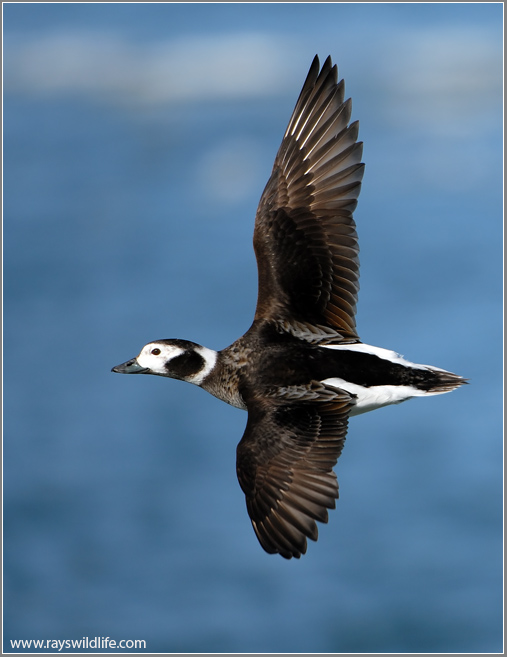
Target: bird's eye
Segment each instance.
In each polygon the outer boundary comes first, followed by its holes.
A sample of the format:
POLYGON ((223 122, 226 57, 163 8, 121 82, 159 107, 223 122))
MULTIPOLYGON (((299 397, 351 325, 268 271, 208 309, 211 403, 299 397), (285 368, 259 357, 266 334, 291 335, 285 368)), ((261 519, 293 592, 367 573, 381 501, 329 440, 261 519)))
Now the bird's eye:
POLYGON ((159 348, 156 348, 151 351, 152 356, 153 355, 159 355, 161 352, 159 348))

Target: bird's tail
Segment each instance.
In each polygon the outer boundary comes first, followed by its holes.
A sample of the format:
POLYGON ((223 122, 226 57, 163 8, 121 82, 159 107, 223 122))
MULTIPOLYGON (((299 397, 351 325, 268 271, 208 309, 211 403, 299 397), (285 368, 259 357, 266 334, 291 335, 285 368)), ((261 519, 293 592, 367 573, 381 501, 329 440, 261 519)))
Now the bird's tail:
POLYGON ((424 390, 425 394, 441 394, 449 392, 463 385, 468 383, 468 380, 460 376, 445 370, 429 366, 425 366, 426 370, 432 374, 429 376, 425 377, 425 382, 421 381, 417 383, 417 387, 424 390))

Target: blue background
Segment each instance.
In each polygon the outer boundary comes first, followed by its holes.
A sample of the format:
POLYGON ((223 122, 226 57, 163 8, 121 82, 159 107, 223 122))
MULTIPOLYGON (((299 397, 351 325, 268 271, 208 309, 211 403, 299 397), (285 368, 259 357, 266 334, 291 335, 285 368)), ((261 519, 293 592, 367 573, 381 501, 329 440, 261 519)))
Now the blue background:
POLYGON ((6 651, 12 638, 78 639, 83 636, 146 640, 148 652, 493 652, 502 650, 502 4, 125 4, 5 4, 4 228, 5 290, 4 590, 6 651), (307 70, 314 55, 333 57, 353 99, 353 119, 360 119, 366 170, 357 216, 362 268, 358 326, 362 340, 469 377, 471 384, 451 394, 413 401, 353 419, 337 470, 342 498, 301 561, 265 555, 253 534, 235 474, 235 449, 244 429, 247 414, 221 403, 195 387, 156 377, 124 377, 109 373, 112 366, 137 354, 146 341, 179 336, 219 350, 236 340, 251 324, 256 298, 256 267, 251 242, 256 206, 307 70))

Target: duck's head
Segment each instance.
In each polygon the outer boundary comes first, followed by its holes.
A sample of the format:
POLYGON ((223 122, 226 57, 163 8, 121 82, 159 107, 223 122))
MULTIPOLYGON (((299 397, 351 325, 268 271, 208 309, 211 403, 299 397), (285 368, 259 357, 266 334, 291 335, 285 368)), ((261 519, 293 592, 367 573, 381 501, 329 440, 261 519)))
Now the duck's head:
POLYGON ((216 362, 217 352, 187 340, 175 339, 166 339, 152 342, 145 345, 138 356, 126 362, 112 368, 113 372, 125 374, 152 374, 182 380, 200 385, 212 370, 216 362))

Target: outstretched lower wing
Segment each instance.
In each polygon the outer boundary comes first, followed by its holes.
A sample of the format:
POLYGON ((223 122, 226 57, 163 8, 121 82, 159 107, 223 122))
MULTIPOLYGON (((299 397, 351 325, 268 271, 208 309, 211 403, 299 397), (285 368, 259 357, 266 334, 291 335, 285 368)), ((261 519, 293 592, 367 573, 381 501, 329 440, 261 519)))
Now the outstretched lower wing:
POLYGON ((337 69, 328 57, 319 73, 319 61, 316 56, 309 72, 275 160, 272 174, 264 191, 257 211, 254 235, 254 243, 259 275, 259 291, 255 318, 332 328, 339 334, 337 340, 358 341, 355 323, 355 315, 359 282, 359 268, 357 235, 352 214, 357 204, 364 167, 361 161, 362 143, 358 141, 358 121, 348 125, 351 113, 351 100, 344 101, 344 81, 337 82, 337 69))
POLYGON ((244 435, 237 449, 237 471, 239 482, 246 496, 247 509, 255 532, 263 548, 269 553, 277 553, 286 558, 299 557, 306 552, 308 538, 317 541, 318 529, 315 521, 328 522, 328 509, 334 508, 338 493, 337 478, 332 470, 344 446, 349 413, 354 399, 344 391, 313 382, 310 386, 301 386, 278 389, 276 395, 260 398, 248 403, 248 421, 244 435))

